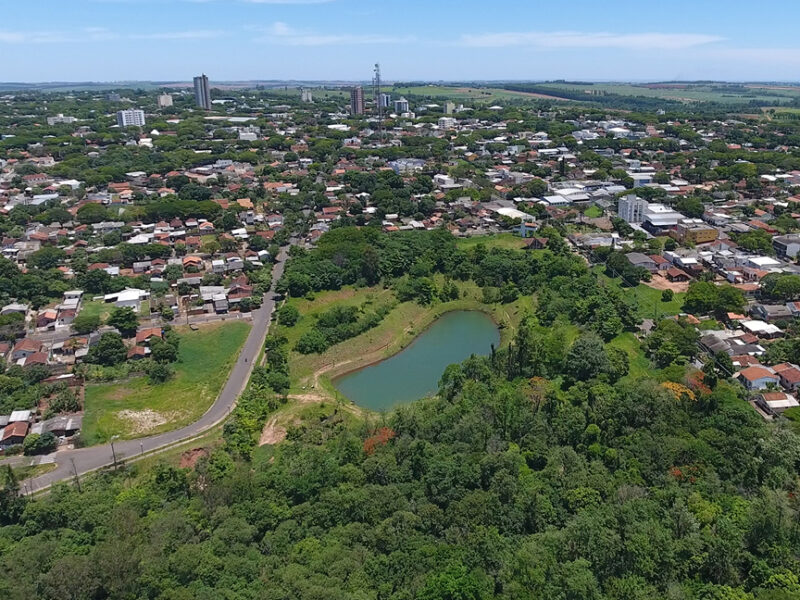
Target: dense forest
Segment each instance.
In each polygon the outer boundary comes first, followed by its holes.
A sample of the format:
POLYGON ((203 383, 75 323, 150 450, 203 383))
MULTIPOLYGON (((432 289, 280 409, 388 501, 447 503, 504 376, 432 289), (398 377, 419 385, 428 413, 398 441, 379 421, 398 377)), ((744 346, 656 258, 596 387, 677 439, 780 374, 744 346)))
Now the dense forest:
POLYGON ((0 589, 6 598, 153 598, 486 599, 490 598, 637 599, 664 598, 786 599, 800 597, 796 556, 798 548, 797 475, 800 441, 789 429, 770 430, 726 383, 698 398, 649 380, 613 382, 593 364, 604 362, 602 345, 583 370, 575 367, 587 351, 573 348, 562 359, 562 385, 511 374, 509 364, 530 368, 529 358, 475 357, 449 368, 442 379, 439 397, 402 408, 374 425, 348 424, 336 410, 319 408, 319 417, 290 432, 290 440, 269 453, 259 451, 247 462, 218 449, 190 471, 163 465, 137 477, 135 469, 85 482, 82 491, 64 485, 42 501, 28 502, 5 493, 0 508, 4 526, 0 531, 0 589))
POLYGON ((316 250, 297 252, 282 283, 291 294, 376 282, 402 288, 424 278, 437 288, 443 278, 470 279, 485 288, 512 287, 537 298, 537 310, 523 317, 510 345, 445 369, 438 395, 365 420, 336 405, 312 405, 279 446, 255 447, 261 422, 282 403, 275 390, 285 387, 288 373, 286 340, 267 338, 268 369, 258 370, 224 431, 224 443, 190 468, 180 469, 165 462, 146 469, 133 465, 85 479, 80 487, 65 483, 35 502, 17 494, 19 485, 7 470, 0 499, 0 591, 6 599, 164 599, 474 600, 503 599, 624 600, 667 599, 784 600, 800 598, 800 515, 797 498, 800 438, 785 422, 767 425, 744 400, 740 388, 710 367, 692 381, 685 376, 697 349, 697 331, 682 319, 662 319, 641 346, 653 365, 646 376, 629 374, 629 355, 606 342, 623 331, 637 330, 637 306, 618 289, 604 285, 553 233, 549 249, 524 252, 482 247, 460 249, 446 232, 382 235, 368 229, 340 228, 325 235, 316 250))

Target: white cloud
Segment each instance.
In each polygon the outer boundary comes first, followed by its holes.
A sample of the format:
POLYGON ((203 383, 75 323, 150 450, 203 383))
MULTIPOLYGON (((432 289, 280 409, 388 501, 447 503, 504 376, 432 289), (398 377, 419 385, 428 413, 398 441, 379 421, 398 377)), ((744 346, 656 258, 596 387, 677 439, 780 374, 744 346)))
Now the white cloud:
POLYGON ((619 34, 604 32, 589 32, 560 31, 556 32, 517 32, 474 34, 463 34, 457 44, 474 47, 501 47, 524 46, 543 48, 598 48, 647 49, 669 50, 682 49, 723 41, 722 37, 714 35, 675 33, 653 33, 619 34))
POLYGON ((283 22, 277 21, 267 28, 261 29, 264 35, 256 39, 256 41, 295 46, 319 46, 342 45, 385 44, 396 44, 409 43, 415 41, 415 36, 399 36, 379 34, 321 34, 310 31, 298 30, 283 22))

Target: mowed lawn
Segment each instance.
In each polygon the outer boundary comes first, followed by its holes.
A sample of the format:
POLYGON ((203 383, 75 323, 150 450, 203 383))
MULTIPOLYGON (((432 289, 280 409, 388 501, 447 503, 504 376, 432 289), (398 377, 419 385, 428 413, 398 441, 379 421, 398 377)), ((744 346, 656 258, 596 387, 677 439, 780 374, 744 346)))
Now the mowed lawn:
POLYGON ((108 317, 111 311, 114 307, 114 303, 107 303, 102 300, 82 300, 79 312, 80 315, 91 316, 97 316, 104 322, 108 317))
POLYGON ((119 383, 94 384, 86 386, 82 440, 87 446, 106 442, 115 434, 123 438, 139 437, 176 429, 197 420, 211 405, 221 390, 250 330, 250 324, 238 321, 205 325, 196 331, 183 327, 178 329, 180 336, 180 361, 174 365, 176 374, 164 384, 151 385, 146 376, 138 376, 119 383))

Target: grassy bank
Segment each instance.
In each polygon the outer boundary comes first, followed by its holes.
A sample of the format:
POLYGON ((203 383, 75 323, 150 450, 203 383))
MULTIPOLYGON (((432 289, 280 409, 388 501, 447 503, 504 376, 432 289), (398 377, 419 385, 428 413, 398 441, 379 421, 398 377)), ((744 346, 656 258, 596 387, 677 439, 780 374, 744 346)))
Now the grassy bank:
POLYGON ((181 337, 180 360, 175 366, 175 376, 164 384, 152 385, 142 376, 122 382, 86 386, 85 411, 82 436, 85 443, 91 445, 106 442, 115 434, 127 439, 176 429, 198 419, 211 405, 224 384, 250 329, 249 323, 237 322, 206 324, 196 331, 185 328, 178 328, 181 337))
MULTIPOLYGON (((334 377, 395 354, 404 348, 427 327, 444 313, 457 310, 478 310, 489 314, 501 328, 501 344, 507 344, 515 332, 524 312, 533 307, 533 300, 529 295, 507 305, 487 305, 481 302, 481 289, 472 282, 458 282, 462 295, 458 300, 436 303, 430 306, 422 306, 414 302, 398 303, 379 325, 369 331, 334 346, 320 354, 303 355, 292 350, 290 354, 291 393, 304 394, 310 391, 323 397, 336 397, 330 381, 334 377)), ((288 338, 291 349, 297 341, 314 323, 313 315, 338 306, 360 305, 367 301, 374 306, 395 301, 393 292, 379 287, 357 289, 347 288, 337 291, 320 293, 311 301, 304 299, 289 299, 304 315, 295 327, 278 327, 277 331, 288 338)))

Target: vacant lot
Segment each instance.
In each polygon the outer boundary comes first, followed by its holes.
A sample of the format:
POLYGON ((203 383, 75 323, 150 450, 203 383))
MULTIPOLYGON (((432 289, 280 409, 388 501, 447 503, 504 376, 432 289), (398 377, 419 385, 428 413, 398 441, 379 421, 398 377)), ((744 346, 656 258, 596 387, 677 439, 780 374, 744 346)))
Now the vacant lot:
POLYGON ((644 284, 640 284, 634 287, 622 287, 620 278, 610 278, 606 276, 602 267, 593 267, 594 272, 602 279, 621 289, 625 295, 632 294, 638 302, 640 316, 644 318, 657 319, 669 316, 673 316, 681 313, 684 300, 685 293, 674 293, 672 301, 666 302, 662 301, 662 290, 654 288, 644 284))
POLYGON ((488 248, 499 248, 519 250, 525 247, 526 241, 519 236, 511 233, 499 233, 501 234, 490 235, 474 236, 457 239, 457 246, 463 250, 473 248, 481 243, 488 248))
POLYGON ((195 331, 185 328, 178 328, 181 337, 180 360, 175 366, 176 374, 171 380, 159 385, 151 385, 145 376, 141 376, 117 383, 88 385, 86 389, 84 427, 82 434, 84 442, 89 445, 106 442, 114 435, 128 438, 159 433, 178 428, 196 420, 210 407, 227 379, 228 374, 249 332, 249 323, 237 322, 208 324, 195 331))

